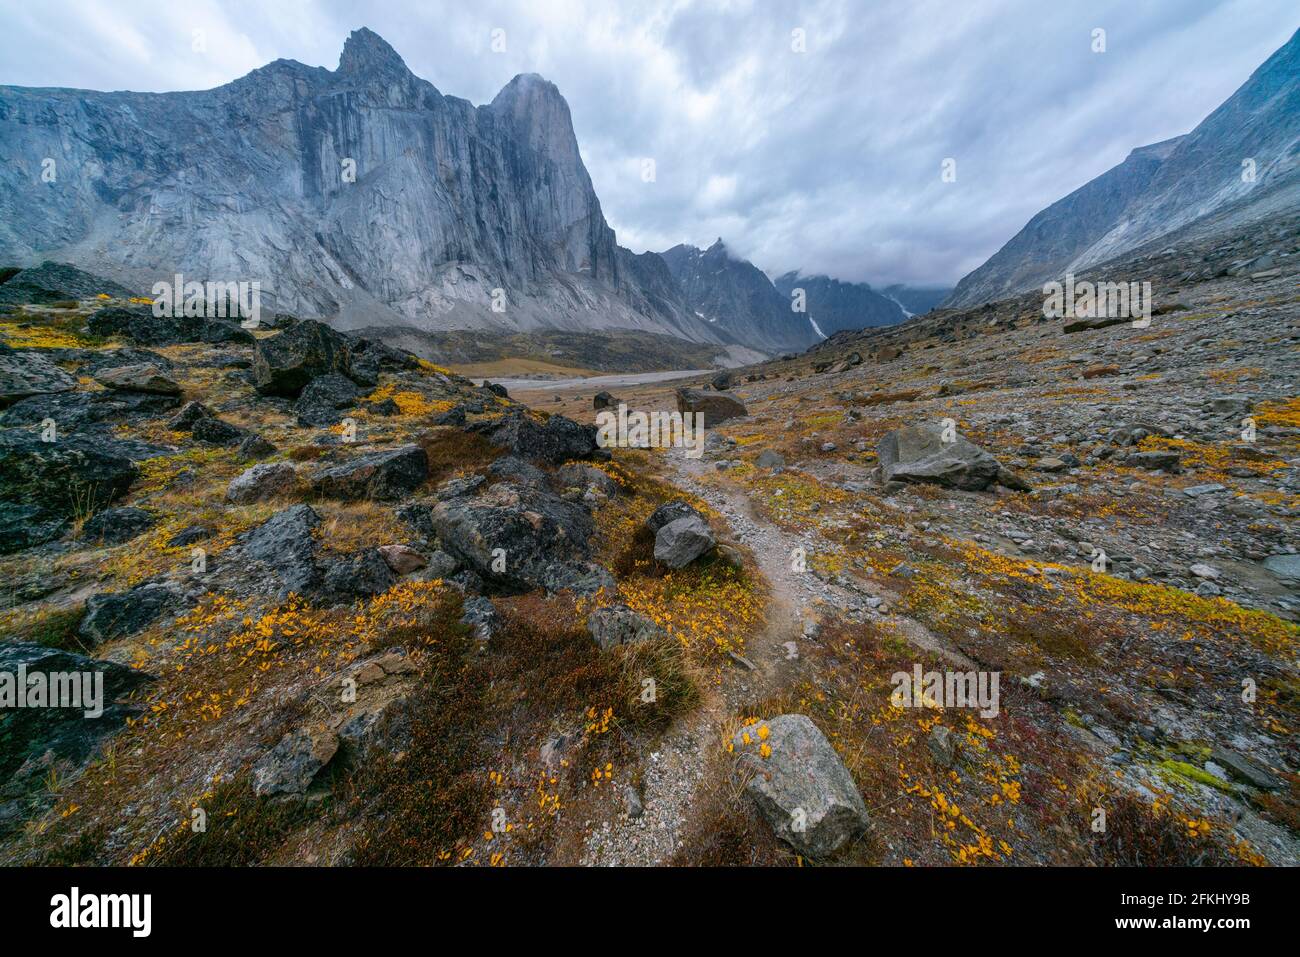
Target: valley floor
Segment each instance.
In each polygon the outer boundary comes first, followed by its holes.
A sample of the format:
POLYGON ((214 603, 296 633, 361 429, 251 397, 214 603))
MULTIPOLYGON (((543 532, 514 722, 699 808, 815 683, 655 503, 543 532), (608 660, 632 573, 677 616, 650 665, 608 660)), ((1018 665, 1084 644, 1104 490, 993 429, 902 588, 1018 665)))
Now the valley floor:
POLYGON ((1185 284, 1146 329, 1120 324, 1068 333, 1022 300, 833 340, 799 359, 742 369, 725 389, 748 413, 710 428, 701 458, 677 449, 618 449, 606 457, 583 445, 600 387, 636 410, 674 409, 676 388, 705 378, 528 383, 507 398, 413 357, 297 325, 242 341, 153 341, 137 319, 125 335, 87 332, 98 303, 13 307, 0 320, 5 362, 48 385, 0 412, 5 509, 25 509, 27 543, 7 542, 0 656, 58 653, 121 682, 115 725, 10 723, 0 783, 0 856, 6 863, 607 865, 1276 864, 1300 861, 1296 750, 1300 398, 1294 393, 1300 293, 1294 272, 1185 284), (778 715, 804 715, 826 739, 864 804, 867 827, 824 857, 799 853, 746 785, 791 758, 765 744, 778 715), (895 430, 949 421, 1029 489, 881 482, 880 441, 895 430), (52 416, 82 449, 134 463, 114 501, 50 511, 63 468, 32 436, 52 416), (896 676, 916 671, 999 676, 995 708, 899 705, 896 676), (675 569, 658 560, 654 515, 677 500, 704 517, 720 547, 675 569), (340 366, 297 398, 267 391, 286 343, 314 341, 340 366), (596 624, 633 621, 637 641, 596 624))

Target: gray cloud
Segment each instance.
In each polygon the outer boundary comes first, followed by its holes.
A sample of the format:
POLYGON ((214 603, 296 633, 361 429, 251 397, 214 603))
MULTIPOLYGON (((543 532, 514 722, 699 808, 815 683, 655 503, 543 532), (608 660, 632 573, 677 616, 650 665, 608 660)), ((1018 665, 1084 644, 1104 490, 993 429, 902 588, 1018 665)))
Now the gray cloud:
POLYGON ((623 243, 638 251, 725 238, 731 248, 774 274, 795 268, 869 282, 952 282, 981 263, 1040 209, 1122 160, 1132 148, 1188 131, 1224 99, 1297 28, 1292 0, 1100 0, 1047 4, 1034 0, 958 4, 945 0, 798 0, 794 2, 654 0, 493 0, 368 4, 364 12, 345 0, 197 0, 182 5, 162 0, 55 0, 41 4, 0 0, 0 84, 170 91, 214 87, 280 56, 333 68, 348 31, 367 25, 391 42, 413 70, 446 93, 485 103, 517 72, 539 72, 555 82, 570 104, 581 148, 608 219, 623 243), (949 156, 957 161, 957 182, 941 182, 940 163, 949 156), (1091 52, 1093 28, 1106 30, 1106 53, 1091 52), (641 180, 642 159, 655 160, 655 182, 641 180), (492 52, 492 30, 505 30, 506 51, 492 52), (795 29, 804 30, 806 53, 791 49, 795 29))

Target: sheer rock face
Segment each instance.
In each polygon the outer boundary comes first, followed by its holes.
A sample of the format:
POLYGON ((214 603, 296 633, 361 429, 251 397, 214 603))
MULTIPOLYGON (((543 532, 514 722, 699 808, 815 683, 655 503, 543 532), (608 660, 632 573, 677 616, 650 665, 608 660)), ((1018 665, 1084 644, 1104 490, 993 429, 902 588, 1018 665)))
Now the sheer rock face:
POLYGON ((1299 30, 1225 102, 1187 135, 1134 150, 1125 161, 1042 211, 986 263, 961 280, 945 306, 961 307, 1004 298, 1155 243, 1177 230, 1191 229, 1194 235, 1213 235, 1295 208, 1300 199, 1300 37, 1299 30), (1243 161, 1253 160, 1254 179, 1244 176, 1243 161))
POLYGON ((364 28, 349 36, 336 71, 280 59, 216 90, 156 94, 0 87, 0 259, 22 265, 53 258, 73 261, 144 293, 179 270, 187 281, 260 281, 262 311, 322 317, 341 328, 403 324, 423 328, 636 328, 717 343, 719 335, 684 309, 674 288, 642 288, 664 271, 617 247, 578 151, 567 105, 554 85, 535 75, 519 75, 484 107, 448 95, 411 73, 390 45, 364 28), (500 289, 505 311, 493 311, 493 291, 500 289), (41 181, 43 169, 53 169, 54 182, 41 181))

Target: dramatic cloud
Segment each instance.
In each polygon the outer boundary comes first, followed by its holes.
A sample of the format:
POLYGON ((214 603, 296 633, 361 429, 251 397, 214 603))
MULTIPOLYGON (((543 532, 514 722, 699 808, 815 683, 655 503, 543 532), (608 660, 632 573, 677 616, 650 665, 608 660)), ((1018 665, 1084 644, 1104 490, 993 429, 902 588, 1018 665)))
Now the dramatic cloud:
POLYGON ((724 238, 732 249, 774 274, 795 268, 869 282, 951 283, 981 263, 1039 210, 1125 158, 1130 149, 1188 131, 1240 85, 1297 27, 1294 0, 1093 0, 1089 2, 906 0, 751 0, 610 2, 606 0, 425 0, 364 6, 341 0, 216 0, 129 2, 0 0, 0 84, 160 91, 214 87, 281 56, 333 69, 348 31, 365 24, 389 40, 414 71, 446 93, 485 103, 517 72, 538 72, 555 82, 570 104, 581 149, 610 223, 623 243, 638 251, 724 238), (943 160, 955 159, 956 181, 941 180, 943 160), (1093 52, 1095 29, 1105 30, 1105 53, 1093 52), (654 179, 645 181, 646 160, 653 160, 654 179))

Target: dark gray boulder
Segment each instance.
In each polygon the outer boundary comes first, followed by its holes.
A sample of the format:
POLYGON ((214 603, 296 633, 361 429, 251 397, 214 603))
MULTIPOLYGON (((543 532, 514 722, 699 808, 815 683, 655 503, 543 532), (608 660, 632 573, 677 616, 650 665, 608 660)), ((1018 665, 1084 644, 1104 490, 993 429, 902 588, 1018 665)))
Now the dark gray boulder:
POLYGON ((77 630, 81 636, 95 643, 137 634, 166 614, 178 608, 184 602, 184 595, 177 584, 169 582, 147 582, 123 592, 94 595, 87 601, 85 614, 77 630))
POLYGON ((604 650, 622 644, 631 644, 666 637, 667 633, 657 625, 625 605, 615 604, 594 610, 588 617, 587 626, 594 641, 604 650))
POLYGON ((544 490, 502 482, 473 497, 460 497, 438 503, 431 512, 431 522, 444 549, 488 582, 511 591, 542 587, 555 590, 591 582, 593 570, 584 563, 589 555, 589 540, 595 530, 588 510, 580 504, 568 502, 544 490))
POLYGON ((155 679, 151 674, 108 661, 21 641, 0 642, 0 701, 4 701, 5 688, 16 695, 18 675, 27 676, 27 702, 31 701, 33 675, 46 690, 46 703, 58 706, 18 707, 7 701, 0 708, 0 809, 10 803, 13 815, 0 814, 0 834, 6 830, 5 820, 13 821, 24 816, 23 798, 41 789, 52 761, 76 769, 96 753, 103 739, 121 729, 127 719, 140 713, 144 706, 129 697, 155 679))
POLYGON ((314 490, 323 497, 352 501, 364 499, 386 501, 396 500, 411 494, 428 476, 428 459, 423 447, 411 444, 368 454, 318 472, 313 481, 314 490))
POLYGON ((162 373, 156 366, 141 363, 101 369, 94 376, 95 380, 108 388, 121 391, 161 395, 179 396, 182 390, 176 382, 162 373))
POLYGON ((696 509, 684 500, 676 499, 665 503, 656 508, 647 519, 645 523, 647 528, 653 533, 657 533, 666 525, 679 519, 691 516, 698 516, 702 517, 696 509))
POLYGON ((505 449, 513 455, 536 462, 558 465, 570 460, 589 458, 597 451, 596 426, 581 425, 564 416, 552 415, 543 424, 523 410, 512 410, 499 418, 477 426, 490 442, 505 449))
POLYGON ((332 372, 347 377, 351 373, 352 343, 342 334, 315 320, 301 320, 290 328, 274 336, 256 340, 252 371, 255 388, 260 394, 297 398, 312 379, 332 372))
POLYGON ((355 406, 361 390, 349 379, 337 373, 328 373, 312 379, 302 391, 294 407, 299 425, 309 427, 327 427, 337 424, 342 418, 340 411, 355 406))
POLYGON ((128 444, 102 436, 77 434, 64 436, 53 442, 43 442, 39 434, 23 430, 0 430, 0 496, 11 503, 35 506, 50 514, 64 517, 98 511, 125 494, 140 474, 134 461, 138 450, 128 444))
POLYGON ((48 358, 34 351, 18 351, 0 346, 0 408, 6 407, 21 399, 35 395, 72 391, 76 386, 76 379, 58 366, 48 358))
POLYGON ((155 524, 154 517, 148 512, 139 508, 127 506, 106 509, 91 517, 82 527, 81 534, 83 539, 109 545, 116 545, 126 542, 148 530, 155 524))
POLYGON ((676 391, 677 410, 682 413, 698 413, 702 415, 704 427, 711 427, 733 418, 743 417, 749 414, 743 402, 731 395, 715 392, 683 388, 676 391))

